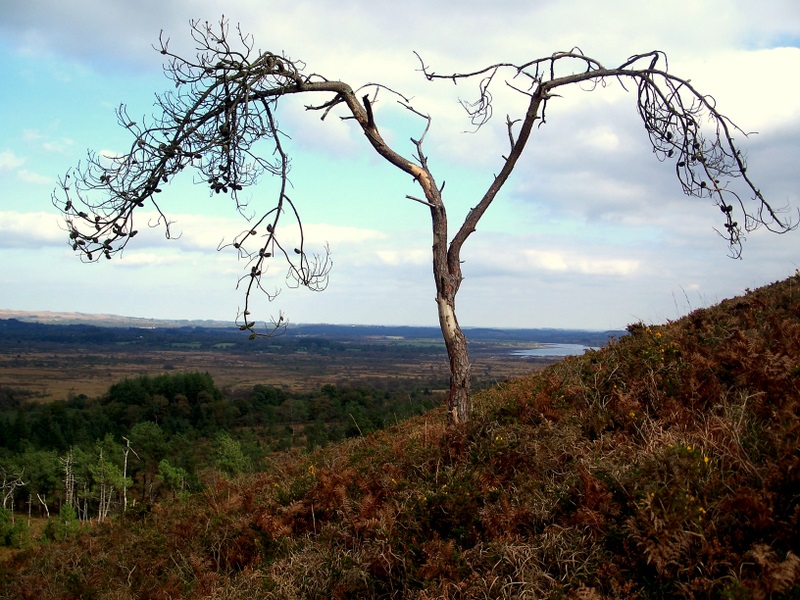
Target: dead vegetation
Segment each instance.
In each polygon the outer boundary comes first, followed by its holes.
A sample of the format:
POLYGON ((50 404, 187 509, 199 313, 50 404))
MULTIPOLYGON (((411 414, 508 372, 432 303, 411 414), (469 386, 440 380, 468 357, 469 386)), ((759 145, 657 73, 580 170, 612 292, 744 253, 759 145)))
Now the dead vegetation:
POLYGON ((86 531, 74 542, 30 549, 4 564, 3 598, 355 598, 800 598, 800 276, 796 276, 662 326, 631 325, 630 333, 601 350, 565 360, 537 374, 500 385, 475 396, 475 417, 465 426, 447 427, 441 411, 310 453, 277 456, 265 472, 234 479, 209 478, 203 492, 86 531))

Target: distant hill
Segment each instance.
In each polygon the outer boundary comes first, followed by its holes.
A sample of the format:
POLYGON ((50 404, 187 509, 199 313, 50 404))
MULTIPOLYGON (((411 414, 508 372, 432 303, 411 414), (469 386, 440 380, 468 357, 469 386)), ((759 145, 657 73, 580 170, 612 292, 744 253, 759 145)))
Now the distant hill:
POLYGON ((233 323, 229 322, 210 320, 174 320, 154 319, 104 314, 91 314, 75 312, 23 311, 4 309, 0 309, 0 319, 15 319, 23 322, 64 325, 91 325, 101 327, 138 327, 145 328, 158 327, 162 328, 181 327, 232 327, 233 323))
MULTIPOLYGON (((13 328, 18 333, 37 335, 46 331, 48 339, 53 340, 62 334, 72 340, 81 332, 83 337, 88 339, 124 341, 134 335, 137 339, 167 335, 173 338, 179 335, 181 330, 191 334, 195 339, 198 335, 208 338, 231 337, 240 342, 244 337, 234 323, 210 320, 162 320, 99 314, 15 311, 0 309, 0 328, 8 332, 13 328), (48 327, 29 327, 33 324, 48 327)), ((610 338, 626 334, 622 330, 606 331, 580 330, 546 328, 528 329, 480 328, 464 328, 471 341, 489 340, 498 342, 511 341, 560 344, 582 344, 588 346, 603 346, 610 338)), ((397 338, 415 338, 441 339, 441 333, 437 327, 412 326, 352 325, 322 324, 292 324, 280 335, 288 337, 316 337, 332 339, 397 338)))

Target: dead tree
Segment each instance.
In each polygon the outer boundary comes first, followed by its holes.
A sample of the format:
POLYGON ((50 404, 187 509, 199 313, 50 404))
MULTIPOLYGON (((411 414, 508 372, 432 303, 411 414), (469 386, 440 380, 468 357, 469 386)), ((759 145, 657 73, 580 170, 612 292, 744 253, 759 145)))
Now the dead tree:
POLYGON ((122 436, 122 438, 125 442, 125 447, 123 450, 123 456, 124 456, 122 477, 123 495, 123 512, 127 512, 128 501, 127 497, 128 481, 128 461, 129 453, 133 452, 134 456, 139 460, 141 460, 138 454, 131 447, 131 443, 129 438, 122 436))
MULTIPOLYGON (((198 53, 193 57, 174 55, 162 33, 157 50, 166 57, 165 73, 174 84, 174 91, 157 96, 155 117, 149 122, 134 122, 124 105, 118 111, 118 122, 132 133, 131 147, 125 155, 105 157, 90 153, 86 162, 64 176, 53 196, 54 204, 65 214, 71 245, 88 262, 111 257, 122 250, 136 234, 136 209, 152 207, 170 237, 170 220, 161 207, 161 188, 186 168, 194 169, 212 193, 229 196, 248 224, 229 244, 248 265, 240 282, 244 290, 244 305, 236 319, 242 329, 258 337, 251 311, 257 289, 274 298, 264 285, 267 266, 277 260, 288 265, 287 284, 321 290, 326 287, 332 263, 328 251, 314 255, 306 246, 298 207, 289 190, 289 162, 276 114, 283 97, 300 94, 312 100, 305 107, 326 117, 334 112, 360 130, 380 157, 412 177, 422 196, 408 195, 429 210, 432 229, 432 262, 439 321, 449 357, 451 376, 447 419, 454 424, 468 420, 471 370, 465 337, 456 318, 455 300, 462 281, 461 248, 509 178, 536 127, 545 123, 547 105, 557 100, 559 89, 574 86, 589 88, 614 84, 635 90, 636 106, 657 159, 673 165, 682 190, 689 195, 713 200, 723 215, 721 230, 735 258, 739 256, 744 233, 762 225, 782 233, 794 226, 768 203, 747 172, 744 155, 733 138, 747 135, 719 111, 713 98, 697 91, 689 81, 669 73, 665 55, 657 51, 636 55, 611 69, 576 49, 521 63, 499 63, 467 73, 437 74, 420 59, 421 72, 429 81, 476 82, 477 100, 461 103, 477 128, 488 125, 493 112, 492 93, 499 85, 511 90, 521 99, 519 114, 505 118, 509 150, 500 160, 497 175, 450 238, 442 184, 436 182, 423 147, 432 119, 402 95, 374 82, 357 89, 306 70, 305 64, 282 55, 254 50, 254 40, 223 20, 218 24, 191 22, 191 30, 198 53), (420 131, 405 156, 385 141, 373 108, 378 91, 394 96, 401 106, 420 118, 420 131), (276 191, 259 207, 248 206, 239 193, 265 173, 276 177, 276 191), (288 220, 300 228, 299 242, 289 243, 283 235, 288 220), (264 153, 256 142, 267 142, 271 151, 264 153)), ((284 326, 283 316, 273 320, 272 328, 284 326)))
POLYGON ((4 467, 0 467, 0 493, 2 493, 2 509, 9 509, 13 514, 14 506, 14 496, 17 488, 23 487, 28 484, 23 481, 24 469, 17 473, 8 473, 4 467))
POLYGON ((75 457, 72 449, 70 448, 65 456, 58 459, 63 468, 64 472, 65 496, 64 503, 69 506, 76 507, 75 496, 75 457))

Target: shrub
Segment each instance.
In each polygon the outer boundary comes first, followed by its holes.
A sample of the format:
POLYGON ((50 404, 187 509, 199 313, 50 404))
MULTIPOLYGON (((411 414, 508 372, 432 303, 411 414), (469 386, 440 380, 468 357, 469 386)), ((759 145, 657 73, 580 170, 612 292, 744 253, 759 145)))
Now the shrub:
POLYGON ((80 528, 80 524, 74 507, 68 504, 63 504, 60 510, 59 516, 55 519, 49 519, 43 531, 43 538, 50 541, 61 542, 74 538, 77 534, 80 528))

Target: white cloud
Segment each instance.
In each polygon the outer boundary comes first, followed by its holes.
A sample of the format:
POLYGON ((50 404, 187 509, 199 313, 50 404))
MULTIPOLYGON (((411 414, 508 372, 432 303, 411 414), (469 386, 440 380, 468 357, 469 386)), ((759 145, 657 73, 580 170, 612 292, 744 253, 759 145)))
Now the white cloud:
POLYGON ((40 140, 44 139, 44 135, 43 135, 36 129, 22 129, 22 140, 26 142, 37 142, 40 140))
POLYGON ((619 149, 621 144, 620 134, 608 125, 599 125, 583 133, 586 145, 597 151, 615 151, 619 149))
POLYGON ((104 159, 109 161, 120 157, 125 156, 125 153, 119 151, 108 149, 102 149, 97 152, 97 156, 102 160, 104 159))
POLYGON ((17 156, 12 152, 8 150, 3 150, 5 151, 0 152, 0 170, 11 170, 19 168, 26 161, 22 158, 17 156))
POLYGON ((600 258, 572 252, 534 250, 523 250, 522 253, 531 267, 550 271, 572 272, 587 275, 608 275, 628 277, 638 273, 641 261, 629 259, 600 258))
POLYGON ((766 133, 782 126, 788 122, 796 122, 800 117, 800 106, 797 101, 798 86, 794 78, 785 75, 795 71, 800 60, 800 47, 781 47, 777 48, 755 50, 743 49, 728 49, 682 61, 672 67, 675 72, 688 72, 693 84, 716 99, 718 108, 746 132, 755 131, 766 133))
POLYGON ((54 139, 51 136, 44 134, 39 130, 35 128, 24 128, 21 137, 24 142, 36 145, 47 153, 66 154, 74 151, 75 141, 68 137, 61 137, 54 139))
POLYGON ((148 267, 162 266, 179 265, 185 261, 182 257, 176 254, 159 254, 150 252, 130 251, 125 251, 123 258, 118 262, 121 267, 143 268, 148 267))
POLYGON ((537 268, 552 271, 566 271, 570 269, 566 259, 562 253, 554 251, 546 251, 528 250, 523 252, 523 255, 527 257, 530 264, 537 268))
POLYGON ((45 138, 38 130, 32 129, 24 129, 22 137, 23 141, 29 142, 33 142, 38 141, 45 138))
POLYGON ((53 185, 56 180, 52 177, 42 175, 26 169, 21 169, 18 173, 18 177, 25 183, 36 185, 53 185))
MULTIPOLYGON (((234 213, 225 216, 181 213, 167 213, 170 224, 170 239, 165 238, 165 228, 159 214, 153 211, 135 212, 134 227, 140 232, 130 243, 128 252, 150 248, 175 249, 187 252, 216 253, 218 246, 230 243, 249 226, 248 222, 234 213)), ((378 230, 321 223, 303 223, 303 229, 306 243, 311 251, 316 246, 320 252, 324 245, 339 246, 352 247, 359 251, 364 246, 387 240, 387 234, 378 230)), ((34 221, 46 218, 58 224, 58 216, 50 213, 0 213, 6 216, 6 221, 0 220, 0 228, 27 230, 34 221)), ((288 248, 292 248, 299 236, 298 226, 288 223, 278 229, 280 238, 288 248)), ((266 232, 264 227, 256 239, 261 239, 266 232)), ((58 230, 65 241, 66 232, 58 230)))
POLYGON ((9 211, 0 211, 0 248, 26 248, 48 246, 63 244, 66 248, 67 240, 67 233, 59 227, 59 221, 57 216, 51 213, 39 212, 24 213, 9 211))
POLYGON ((383 263, 394 266, 403 265, 418 265, 431 263, 432 258, 430 252, 422 249, 412 249, 408 250, 377 250, 375 254, 379 260, 383 263))
POLYGON ((346 243, 359 244, 380 240, 384 240, 388 237, 386 233, 373 229, 368 229, 346 226, 339 226, 331 224, 310 223, 303 226, 307 239, 314 243, 346 243))
POLYGON ((65 154, 73 151, 74 141, 68 138, 62 138, 54 140, 49 140, 42 143, 42 147, 46 152, 60 154, 65 154))
MULTIPOLYGON (((197 249, 216 249, 217 243, 223 241, 230 242, 250 226, 246 220, 235 215, 227 217, 179 213, 170 215, 172 233, 178 238, 180 245, 197 249)), ((321 246, 327 243, 334 244, 361 244, 386 238, 386 234, 376 230, 322 223, 303 223, 303 230, 306 243, 321 246)), ((289 248, 295 244, 291 240, 299 240, 299 230, 296 225, 287 222, 276 231, 289 248)), ((152 223, 156 222, 158 216, 154 213, 139 215, 152 223)), ((263 227, 258 237, 263 237, 266 232, 263 227)))

